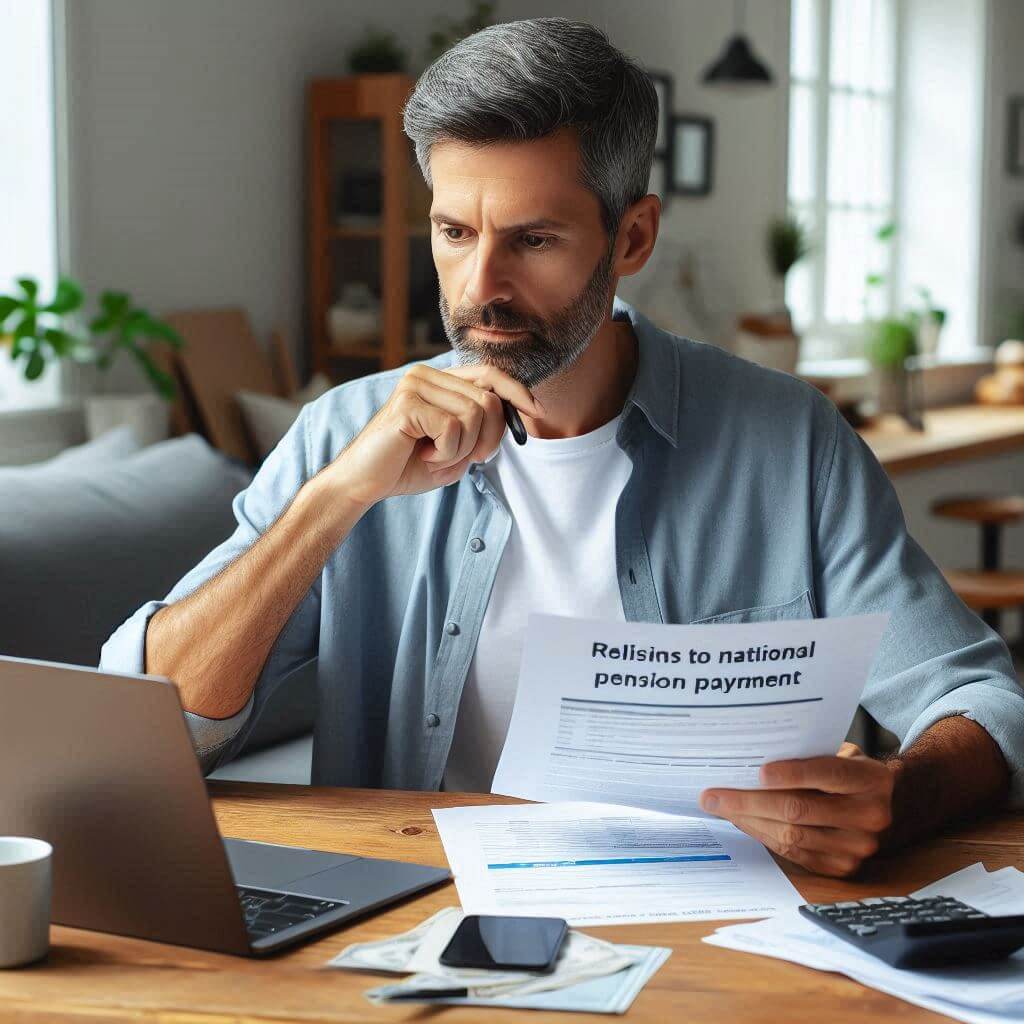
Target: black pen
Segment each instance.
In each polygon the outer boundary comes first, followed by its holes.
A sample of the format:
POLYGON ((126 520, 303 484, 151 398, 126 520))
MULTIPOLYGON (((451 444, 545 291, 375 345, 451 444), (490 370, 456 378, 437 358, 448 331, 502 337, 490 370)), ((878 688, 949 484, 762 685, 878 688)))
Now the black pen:
POLYGON ((528 436, 517 409, 507 400, 502 399, 502 403, 506 422, 512 435, 517 443, 520 445, 525 445, 528 436))

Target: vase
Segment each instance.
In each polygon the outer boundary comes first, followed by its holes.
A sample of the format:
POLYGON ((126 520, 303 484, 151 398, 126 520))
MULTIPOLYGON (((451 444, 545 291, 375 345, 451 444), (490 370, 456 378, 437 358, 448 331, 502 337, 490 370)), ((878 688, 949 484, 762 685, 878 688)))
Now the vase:
POLYGON ((893 366, 875 366, 872 371, 873 389, 876 401, 877 414, 894 414, 902 417, 912 429, 923 429, 919 405, 916 399, 916 371, 909 370, 904 363, 893 366))

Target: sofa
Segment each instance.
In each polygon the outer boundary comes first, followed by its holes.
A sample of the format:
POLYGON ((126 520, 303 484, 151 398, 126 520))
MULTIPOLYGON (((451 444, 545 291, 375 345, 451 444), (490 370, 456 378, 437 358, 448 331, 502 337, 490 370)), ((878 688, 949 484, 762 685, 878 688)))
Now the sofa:
MULTIPOLYGON (((98 664, 100 647, 117 626, 145 601, 164 596, 179 578, 233 531, 232 498, 252 479, 250 469, 215 450, 198 435, 188 435, 141 448, 125 426, 42 462, 0 468, 0 654, 88 666, 98 664)), ((310 665, 266 707, 239 757, 213 775, 247 781, 308 782, 315 703, 314 665, 310 665)))

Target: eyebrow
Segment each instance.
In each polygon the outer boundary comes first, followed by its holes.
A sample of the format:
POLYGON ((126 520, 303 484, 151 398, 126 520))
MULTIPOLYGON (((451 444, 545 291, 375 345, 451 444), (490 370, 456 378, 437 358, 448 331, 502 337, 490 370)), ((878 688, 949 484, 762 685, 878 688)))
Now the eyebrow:
MULTIPOLYGON (((498 233, 510 233, 546 229, 563 229, 571 227, 568 223, 551 218, 540 218, 528 222, 502 229, 498 233)), ((431 214, 429 219, 436 224, 444 223, 459 224, 459 218, 439 212, 431 214)))

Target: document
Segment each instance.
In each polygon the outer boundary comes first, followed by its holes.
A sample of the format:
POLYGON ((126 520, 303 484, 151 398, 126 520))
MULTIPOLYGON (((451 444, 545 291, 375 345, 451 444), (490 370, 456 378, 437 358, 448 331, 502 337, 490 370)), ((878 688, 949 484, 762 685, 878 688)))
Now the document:
POLYGON ((847 733, 890 615, 886 613, 852 617, 709 625, 681 625, 608 621, 536 614, 529 615, 513 712, 507 738, 492 784, 492 793, 545 801, 595 801, 684 815, 705 816, 698 803, 699 792, 710 787, 757 788, 759 767, 769 761, 835 754, 847 733))
POLYGON ((465 913, 563 917, 573 926, 760 917, 801 905, 802 898, 761 844, 724 821, 689 818, 599 804, 571 803, 469 807, 435 809, 433 813, 465 913))
MULTIPOLYGON (((821 970, 840 972, 861 983, 907 1001, 968 1022, 1024 1020, 1024 951, 1000 961, 957 967, 922 969, 897 969, 843 941, 794 912, 787 912, 771 919, 721 928, 703 941, 716 946, 783 959, 821 970)), ((935 895, 952 896, 987 913, 1006 915, 1024 913, 1024 875, 1012 865, 990 873, 979 862, 911 894, 919 898, 935 895)))

